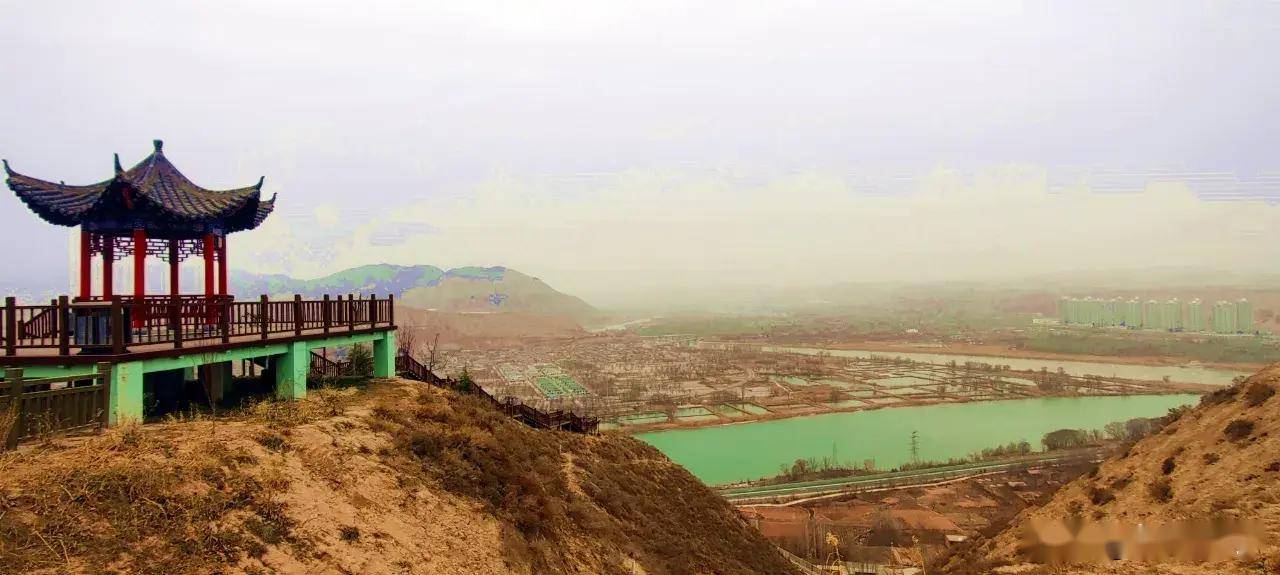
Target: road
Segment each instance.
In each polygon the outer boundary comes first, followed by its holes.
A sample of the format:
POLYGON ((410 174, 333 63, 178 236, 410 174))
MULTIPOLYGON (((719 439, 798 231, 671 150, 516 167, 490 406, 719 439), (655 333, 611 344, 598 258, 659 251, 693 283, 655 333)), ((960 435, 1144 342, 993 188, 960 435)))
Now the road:
POLYGON ((733 503, 762 502, 784 500, 799 497, 838 493, 867 491, 877 489, 908 486, 932 483, 983 474, 1097 460, 1101 458, 1102 450, 1086 450, 1024 457, 916 470, 772 485, 731 488, 718 490, 720 494, 733 503))

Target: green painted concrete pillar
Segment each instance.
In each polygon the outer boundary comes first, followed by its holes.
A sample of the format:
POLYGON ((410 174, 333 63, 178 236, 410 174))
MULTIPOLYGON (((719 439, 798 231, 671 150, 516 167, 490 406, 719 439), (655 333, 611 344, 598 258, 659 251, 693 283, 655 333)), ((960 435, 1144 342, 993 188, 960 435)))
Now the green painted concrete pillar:
POLYGON ((374 340, 373 347, 374 377, 393 377, 395 374, 395 362, 396 346, 395 331, 385 331, 380 339, 374 340))
POLYGON ((144 371, 143 362, 137 361, 114 364, 112 370, 109 403, 109 425, 116 425, 130 421, 141 422, 143 418, 143 381, 144 371))
POLYGON ((282 399, 299 399, 305 397, 310 358, 309 348, 305 342, 293 342, 286 345, 288 350, 283 354, 274 357, 276 382, 276 397, 282 399))

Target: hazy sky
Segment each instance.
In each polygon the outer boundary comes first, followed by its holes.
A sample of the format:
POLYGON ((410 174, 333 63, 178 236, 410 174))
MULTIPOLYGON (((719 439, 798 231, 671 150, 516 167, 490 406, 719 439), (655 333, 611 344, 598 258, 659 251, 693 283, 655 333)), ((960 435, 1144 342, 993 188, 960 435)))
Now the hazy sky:
MULTIPOLYGON (((1150 263, 1264 269, 1280 259, 1280 73, 1280 1, 1150 2, 650 2, 37 2, 0 1, 0 153, 18 172, 82 184, 107 178, 113 151, 131 165, 162 137, 168 157, 198 183, 212 188, 248 185, 265 174, 268 192, 279 192, 279 211, 261 230, 232 236, 232 268, 313 276, 370 262, 509 265, 598 302, 623 285, 716 288, 726 283, 807 284, 864 279, 963 279, 1150 263)), ((67 278, 67 232, 39 222, 7 190, 0 199, 0 240, 4 269, 67 278)))

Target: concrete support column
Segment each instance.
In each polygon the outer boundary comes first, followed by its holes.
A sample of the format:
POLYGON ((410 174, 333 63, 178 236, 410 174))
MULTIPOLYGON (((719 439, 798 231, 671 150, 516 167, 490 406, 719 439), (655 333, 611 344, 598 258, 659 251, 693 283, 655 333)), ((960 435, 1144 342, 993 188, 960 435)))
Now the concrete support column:
POLYGON ((395 374, 395 357, 397 349, 396 346, 395 331, 385 331, 380 339, 374 340, 373 347, 374 377, 393 377, 395 374))
POLYGON ((108 399, 109 419, 109 424, 113 426, 132 421, 141 422, 143 418, 143 363, 135 361, 116 364, 112 369, 110 395, 108 399))
POLYGON ((232 362, 228 361, 209 364, 207 367, 207 377, 209 377, 209 390, 212 401, 217 402, 222 401, 232 384, 233 371, 232 362))
POLYGON ((310 362, 309 349, 306 342, 292 342, 287 345, 287 351, 283 354, 274 357, 276 384, 276 397, 280 399, 299 399, 305 397, 306 393, 307 377, 310 362))

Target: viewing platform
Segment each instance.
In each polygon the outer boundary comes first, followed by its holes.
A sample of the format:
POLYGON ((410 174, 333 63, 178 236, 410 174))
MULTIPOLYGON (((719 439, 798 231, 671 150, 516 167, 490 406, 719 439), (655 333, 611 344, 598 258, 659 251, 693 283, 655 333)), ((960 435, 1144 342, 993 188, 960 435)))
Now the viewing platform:
POLYGON ((394 298, 325 297, 321 299, 270 301, 264 295, 256 301, 241 302, 222 296, 181 296, 113 297, 109 300, 72 301, 65 296, 44 305, 20 305, 10 296, 0 310, 0 364, 6 375, 0 396, 36 394, 64 387, 105 395, 106 423, 143 418, 144 379, 153 385, 180 385, 194 375, 210 390, 211 400, 219 401, 232 381, 232 361, 251 360, 273 373, 276 397, 295 398, 305 396, 313 349, 372 343, 373 376, 390 377, 395 374, 396 358, 394 298), (15 379, 23 382, 17 387, 10 385, 15 379))
MULTIPOLYGON (((33 213, 51 225, 78 228, 78 255, 75 297, 62 296, 46 304, 20 304, 9 296, 0 310, 0 363, 5 378, 0 395, 0 418, 15 411, 21 420, 32 414, 47 414, 52 420, 36 422, 46 431, 143 419, 147 408, 188 404, 193 396, 213 407, 222 402, 234 379, 234 360, 249 361, 250 374, 260 369, 280 399, 305 396, 313 349, 372 343, 373 375, 394 376, 396 349, 393 298, 326 297, 316 300, 271 301, 264 294, 255 301, 238 301, 228 293, 228 236, 255 229, 273 213, 276 198, 262 199, 263 180, 240 188, 217 190, 197 186, 168 160, 161 140, 154 140, 152 153, 127 170, 116 155, 109 178, 85 186, 37 178, 14 171, 4 160, 6 183, 33 213), (182 261, 195 258, 203 260, 203 294, 184 294, 180 282, 182 261), (147 293, 147 259, 157 259, 167 264, 167 294, 147 293), (131 268, 131 279, 116 272, 131 268)), ((20 421, 15 434, 32 434, 32 426, 20 421)))

